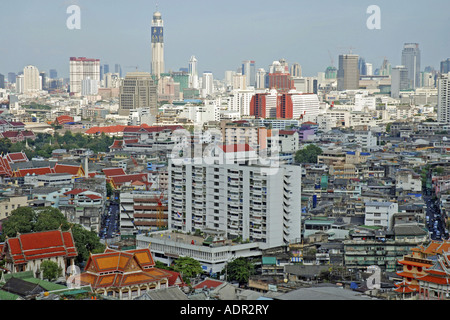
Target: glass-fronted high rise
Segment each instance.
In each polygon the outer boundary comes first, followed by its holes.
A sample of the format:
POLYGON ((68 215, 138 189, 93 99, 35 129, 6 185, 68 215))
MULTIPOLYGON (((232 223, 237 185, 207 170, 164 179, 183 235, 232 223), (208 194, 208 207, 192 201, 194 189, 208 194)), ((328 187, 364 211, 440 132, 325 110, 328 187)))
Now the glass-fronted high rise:
POLYGON ((338 85, 337 89, 340 91, 351 90, 355 90, 359 89, 359 79, 360 77, 358 65, 359 61, 359 56, 351 54, 344 54, 339 56, 339 68, 337 74, 337 81, 338 79, 337 85, 338 85))
POLYGON ((421 55, 418 43, 405 43, 402 53, 402 65, 408 70, 409 86, 410 89, 415 89, 420 86, 420 75, 421 55))

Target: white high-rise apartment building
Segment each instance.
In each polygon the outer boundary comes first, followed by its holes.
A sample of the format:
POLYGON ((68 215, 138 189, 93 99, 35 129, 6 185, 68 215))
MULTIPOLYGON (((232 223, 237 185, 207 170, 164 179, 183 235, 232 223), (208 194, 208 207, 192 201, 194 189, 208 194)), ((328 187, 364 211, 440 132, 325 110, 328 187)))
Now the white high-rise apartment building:
POLYGON ((202 95, 203 97, 207 97, 208 95, 212 95, 214 92, 214 83, 213 74, 210 72, 204 72, 202 78, 202 95))
POLYGON ((23 93, 28 93, 37 92, 41 90, 42 90, 42 83, 39 72, 38 68, 34 66, 29 65, 24 68, 23 73, 23 93))
POLYGON ((226 72, 225 70, 225 77, 224 81, 226 86, 232 86, 233 84, 233 76, 237 73, 234 71, 227 70, 226 72))
POLYGON ((233 90, 246 90, 247 88, 247 76, 240 73, 236 73, 233 75, 232 86, 233 90))
POLYGON ((22 73, 21 75, 17 75, 16 78, 15 87, 16 85, 16 93, 23 93, 24 91, 24 76, 22 73))
POLYGON ((440 75, 438 79, 438 101, 437 118, 437 122, 445 124, 450 124, 450 73, 440 75))
POLYGON ((319 104, 320 104, 318 96, 315 94, 300 94, 292 93, 291 97, 293 105, 293 114, 292 119, 299 119, 302 117, 304 121, 316 121, 316 119, 319 114, 319 104))
POLYGON ((100 82, 100 59, 88 59, 84 57, 77 58, 72 56, 70 59, 70 94, 81 94, 82 84, 82 80, 88 78, 100 82))
POLYGON ((252 242, 258 242, 263 249, 284 245, 294 241, 299 241, 301 237, 301 166, 288 166, 272 167, 260 165, 236 164, 196 164, 194 160, 190 163, 176 164, 169 160, 169 229, 184 232, 193 232, 197 230, 213 230, 217 232, 226 234, 228 239, 240 238, 252 242))
POLYGON ((98 94, 98 81, 96 80, 90 79, 88 76, 87 78, 82 80, 82 84, 81 95, 83 96, 94 95, 98 94))
POLYGON ((152 22, 151 27, 151 47, 152 51, 151 70, 151 74, 157 79, 159 79, 165 68, 164 63, 164 50, 163 27, 163 21, 160 13, 158 11, 154 13, 152 22))
POLYGON ((275 119, 277 118, 277 111, 278 97, 278 93, 276 89, 271 89, 266 97, 266 118, 270 118, 275 119))
POLYGON ((246 76, 246 85, 254 87, 255 85, 255 61, 248 60, 244 60, 242 64, 242 74, 246 76))
POLYGON ((104 76, 104 87, 107 88, 119 88, 121 83, 120 75, 117 73, 106 73, 104 76))
POLYGON ((266 72, 263 68, 259 68, 256 74, 256 84, 255 82, 256 89, 261 89, 265 88, 266 84, 266 72))
POLYGON ((254 94, 254 90, 233 90, 229 96, 228 99, 228 110, 235 111, 239 112, 241 116, 246 116, 250 115, 250 104, 252 97, 254 94))
POLYGON ((373 75, 373 65, 370 63, 366 63, 366 75, 373 75))

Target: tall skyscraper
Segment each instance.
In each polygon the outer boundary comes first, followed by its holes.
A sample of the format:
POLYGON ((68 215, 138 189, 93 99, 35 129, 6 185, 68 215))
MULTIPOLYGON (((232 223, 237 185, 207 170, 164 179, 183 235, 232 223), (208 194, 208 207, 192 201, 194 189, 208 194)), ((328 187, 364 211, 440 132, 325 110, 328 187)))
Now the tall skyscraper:
POLYGON ((29 65, 24 68, 23 75, 23 93, 29 93, 36 92, 42 90, 42 84, 41 79, 38 68, 34 66, 29 65))
POLYGON ((359 89, 359 78, 360 78, 358 66, 359 56, 351 54, 344 54, 339 56, 339 67, 337 77, 338 82, 337 87, 338 91, 351 90, 355 90, 359 89))
POLYGON ((210 72, 204 72, 202 78, 202 95, 203 97, 207 97, 209 95, 213 94, 214 90, 213 74, 210 72))
POLYGON ((442 123, 449 125, 450 123, 450 73, 446 73, 439 76, 438 81, 438 100, 437 117, 437 122, 442 123))
POLYGON ((358 61, 358 67, 360 75, 367 75, 366 63, 364 58, 362 57, 360 57, 358 61))
POLYGON ((81 89, 81 95, 83 96, 96 95, 98 92, 98 82, 97 80, 93 80, 88 77, 84 79, 83 79, 81 83, 82 88, 81 89))
POLYGON ((70 57, 70 84, 70 95, 76 95, 81 94, 81 81, 89 77, 89 78, 93 80, 100 81, 100 59, 90 59, 83 57, 75 58, 77 57, 70 57))
POLYGON ((133 109, 144 108, 150 108, 150 113, 156 121, 157 109, 157 86, 150 73, 144 72, 128 72, 126 75, 120 88, 119 97, 119 115, 129 115, 129 111, 133 109))
POLYGON ((242 74, 246 76, 246 82, 247 86, 255 86, 256 75, 255 70, 255 61, 248 60, 244 60, 242 64, 242 74))
POLYGON ((43 71, 41 72, 40 72, 41 88, 41 89, 46 90, 47 90, 47 77, 45 72, 43 71))
POLYGON ((336 79, 337 77, 337 71, 336 67, 333 66, 329 66, 325 71, 325 79, 336 79))
POLYGON ((420 86, 420 80, 421 56, 419 46, 419 44, 415 43, 405 43, 402 53, 402 65, 405 66, 408 71, 409 87, 411 89, 415 89, 420 86))
POLYGON ((440 73, 442 74, 449 73, 450 71, 450 58, 447 59, 443 61, 441 61, 440 66, 440 73))
POLYGON ((400 97, 400 91, 407 90, 409 89, 409 84, 410 84, 408 75, 408 71, 406 67, 402 66, 397 66, 393 68, 392 67, 391 86, 391 97, 396 99, 400 97))
POLYGON ((9 72, 8 75, 8 80, 9 84, 14 84, 16 81, 16 76, 17 76, 15 72, 9 72))
POLYGON ((299 63, 293 63, 290 68, 290 73, 292 77, 302 77, 302 69, 299 63))
POLYGON ((189 88, 198 89, 199 85, 198 77, 197 60, 195 57, 196 56, 191 56, 191 57, 189 61, 188 71, 189 75, 189 88))
POLYGON ((161 15, 158 11, 154 13, 152 22, 151 27, 151 44, 152 52, 151 69, 151 73, 156 79, 160 79, 161 73, 164 73, 164 50, 163 27, 163 21, 161 15))
POLYGON ((57 77, 57 70, 55 69, 50 69, 49 72, 49 78, 52 79, 57 79, 58 75, 57 77))
POLYGON ((266 80, 267 73, 266 72, 263 68, 259 68, 256 74, 256 80, 255 87, 256 89, 260 89, 265 88, 266 80))
POLYGON ((115 73, 119 75, 119 77, 122 77, 122 68, 120 64, 115 64, 115 73))
POLYGON ((5 87, 5 76, 2 74, 0 74, 0 88, 4 89, 5 87))
POLYGON ((392 68, 390 62, 386 59, 384 59, 381 67, 379 73, 379 75, 384 76, 390 76, 392 71, 392 68))

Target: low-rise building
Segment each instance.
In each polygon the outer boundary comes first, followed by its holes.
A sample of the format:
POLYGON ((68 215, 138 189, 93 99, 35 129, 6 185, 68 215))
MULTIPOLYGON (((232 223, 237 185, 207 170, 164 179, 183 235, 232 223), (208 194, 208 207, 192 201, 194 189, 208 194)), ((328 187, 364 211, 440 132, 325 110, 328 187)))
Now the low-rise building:
POLYGON ((61 269, 60 277, 64 277, 69 266, 73 266, 78 253, 76 248, 71 230, 67 231, 55 230, 48 231, 20 234, 12 238, 7 238, 0 254, 1 258, 5 260, 4 269, 11 273, 26 271, 32 271, 35 277, 42 279, 43 275, 42 271, 40 267, 43 261, 54 261, 61 269))
POLYGON ((10 216, 13 210, 14 210, 20 207, 24 207, 28 206, 28 197, 26 196, 8 196, 6 197, 0 197, 0 221, 10 216))
POLYGON ((150 248, 156 260, 170 266, 178 257, 190 257, 199 261, 204 271, 214 273, 220 272, 225 268, 226 264, 236 258, 242 257, 251 258, 259 258, 263 255, 260 246, 257 242, 240 243, 231 241, 219 236, 214 236, 213 232, 209 235, 203 237, 168 231, 145 234, 137 234, 136 241, 137 248, 150 248))

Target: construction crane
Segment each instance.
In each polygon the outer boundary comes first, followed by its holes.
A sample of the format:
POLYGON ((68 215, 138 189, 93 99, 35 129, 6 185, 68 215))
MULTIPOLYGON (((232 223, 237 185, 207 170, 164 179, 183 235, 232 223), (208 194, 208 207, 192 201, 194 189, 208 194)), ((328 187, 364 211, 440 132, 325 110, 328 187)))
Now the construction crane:
POLYGON ((334 68, 334 59, 330 51, 328 50, 329 55, 332 68, 333 66, 334 68))
POLYGON ((140 66, 125 66, 125 68, 135 68, 137 72, 139 67, 140 66))

